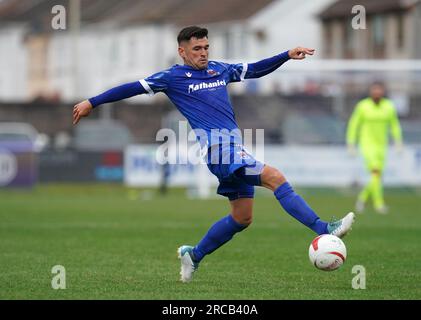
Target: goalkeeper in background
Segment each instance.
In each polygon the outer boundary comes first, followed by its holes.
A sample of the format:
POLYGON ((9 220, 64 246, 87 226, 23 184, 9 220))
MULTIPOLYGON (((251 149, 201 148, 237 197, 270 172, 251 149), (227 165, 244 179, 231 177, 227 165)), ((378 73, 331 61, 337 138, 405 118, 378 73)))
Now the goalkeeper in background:
POLYGON ((388 142, 388 134, 390 130, 398 150, 402 150, 402 137, 401 128, 395 108, 391 100, 384 97, 385 93, 385 88, 382 83, 376 82, 370 86, 370 96, 358 102, 352 114, 348 124, 347 133, 347 143, 349 152, 354 155, 356 154, 356 145, 358 144, 364 159, 366 167, 370 174, 370 180, 358 196, 356 204, 356 211, 360 213, 364 211, 366 203, 371 196, 374 208, 376 212, 384 214, 388 212, 388 208, 385 204, 383 194, 382 176, 385 164, 385 156, 387 152, 388 142))

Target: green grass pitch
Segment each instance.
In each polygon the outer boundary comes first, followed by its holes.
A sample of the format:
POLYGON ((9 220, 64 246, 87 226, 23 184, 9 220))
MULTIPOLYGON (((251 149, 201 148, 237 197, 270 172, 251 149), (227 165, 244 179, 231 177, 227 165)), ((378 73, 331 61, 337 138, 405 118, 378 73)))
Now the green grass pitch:
MULTIPOLYGON (((277 299, 421 299, 421 191, 414 189, 387 189, 385 195, 391 209, 390 215, 379 215, 369 210, 363 215, 358 215, 352 231, 344 240, 348 250, 348 259, 342 268, 333 272, 318 271, 309 263, 308 248, 315 235, 284 212, 270 193, 259 191, 256 197, 253 224, 228 243, 203 260, 193 282, 185 284, 179 282, 179 260, 175 257, 178 245, 197 243, 213 222, 229 212, 228 201, 219 199, 207 200, 188 200, 183 189, 173 189, 167 197, 158 196, 154 190, 130 190, 120 185, 41 185, 30 191, 0 190, 0 299, 277 299), (55 264, 64 266, 66 273, 66 290, 55 290, 51 288, 52 268, 55 264), (354 290, 351 285, 353 265, 363 265, 366 270, 366 289, 354 290)), ((323 219, 330 220, 331 216, 341 217, 353 208, 355 191, 339 190, 297 189, 323 219)))

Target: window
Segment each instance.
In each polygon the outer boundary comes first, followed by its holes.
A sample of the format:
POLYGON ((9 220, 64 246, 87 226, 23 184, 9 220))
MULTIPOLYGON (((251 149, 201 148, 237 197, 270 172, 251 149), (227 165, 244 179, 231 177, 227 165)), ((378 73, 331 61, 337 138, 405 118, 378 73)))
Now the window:
POLYGON ((333 35, 333 23, 330 21, 326 21, 324 24, 324 54, 326 58, 332 58, 333 53, 333 49, 332 47, 333 43, 332 39, 333 35))
POLYGON ((380 59, 385 58, 385 17, 381 15, 374 15, 372 19, 371 28, 372 29, 371 36, 371 46, 373 55, 373 59, 374 58, 380 59))
POLYGON ((355 41, 355 35, 356 31, 352 28, 351 20, 350 19, 345 21, 345 23, 343 27, 343 38, 344 58, 347 58, 345 59, 355 58, 355 50, 356 46, 355 41))
POLYGON ((383 17, 379 15, 375 15, 373 18, 373 42, 375 46, 383 46, 385 41, 385 36, 384 31, 385 25, 384 21, 384 17, 383 17))
POLYGON ((401 13, 397 15, 397 46, 400 50, 401 49, 404 47, 404 40, 405 36, 404 27, 404 15, 405 14, 401 13))
POLYGON ((229 29, 224 35, 224 42, 225 54, 225 58, 228 59, 232 58, 233 42, 232 44, 233 38, 231 33, 229 29))

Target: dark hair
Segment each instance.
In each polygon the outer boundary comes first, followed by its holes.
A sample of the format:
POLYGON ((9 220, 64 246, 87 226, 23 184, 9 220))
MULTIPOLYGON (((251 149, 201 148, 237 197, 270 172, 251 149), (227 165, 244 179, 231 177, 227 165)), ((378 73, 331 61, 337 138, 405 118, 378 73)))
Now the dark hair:
POLYGON ((190 26, 182 29, 179 33, 177 37, 178 44, 179 44, 184 41, 189 41, 192 37, 196 37, 197 39, 201 39, 207 37, 208 35, 208 31, 206 28, 202 28, 197 26, 190 26))
POLYGON ((380 80, 375 80, 370 84, 370 88, 374 86, 379 86, 384 88, 385 90, 385 86, 386 87, 384 82, 380 80))

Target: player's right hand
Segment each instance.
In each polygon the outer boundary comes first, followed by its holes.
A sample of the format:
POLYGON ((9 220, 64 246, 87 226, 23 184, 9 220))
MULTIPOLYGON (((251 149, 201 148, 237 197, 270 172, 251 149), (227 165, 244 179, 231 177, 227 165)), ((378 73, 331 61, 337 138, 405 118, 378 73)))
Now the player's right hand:
POLYGON ((93 108, 92 104, 87 100, 84 101, 74 106, 73 111, 73 125, 75 125, 79 122, 82 117, 84 117, 88 116, 93 108))

